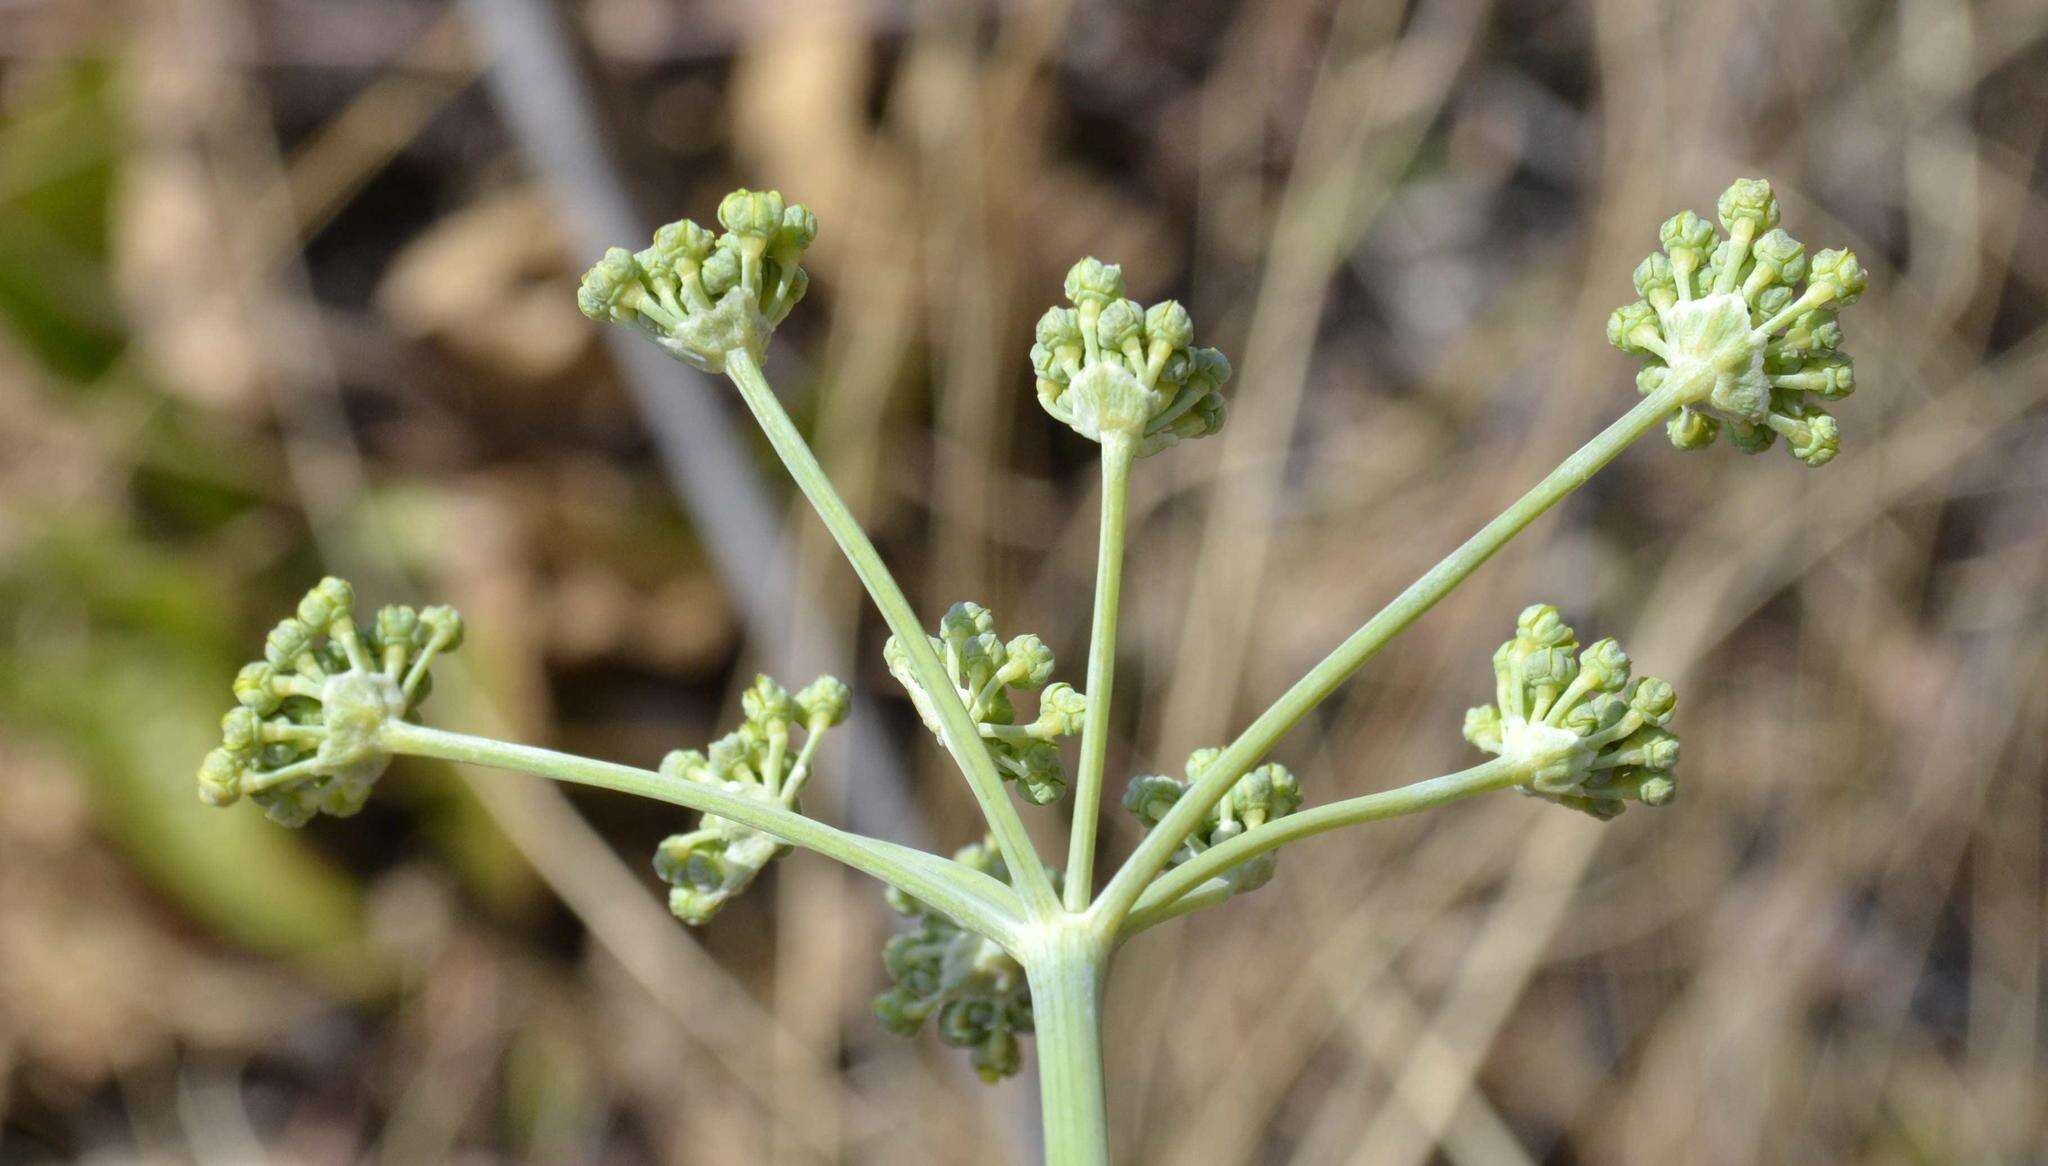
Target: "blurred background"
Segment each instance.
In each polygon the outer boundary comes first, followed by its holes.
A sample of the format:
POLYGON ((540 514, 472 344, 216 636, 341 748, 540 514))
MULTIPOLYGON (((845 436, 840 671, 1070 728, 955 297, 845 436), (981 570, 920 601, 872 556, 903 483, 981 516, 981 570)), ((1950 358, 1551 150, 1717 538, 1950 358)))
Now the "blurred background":
MULTIPOLYGON (((854 725, 827 744, 812 813, 939 850, 975 839, 974 806, 881 667, 879 623, 723 387, 576 315, 575 277, 598 253, 744 185, 778 187, 819 214, 811 295, 779 335, 769 372, 924 612, 971 597, 1082 668, 1094 553, 1094 451, 1038 412, 1024 350, 1074 257, 1122 261, 1137 297, 1180 296, 1238 370, 1223 434, 1140 464, 1111 787, 1228 737, 1367 615, 1633 399, 1633 366, 1601 336, 1661 218, 1753 173, 1775 181, 1795 235, 1860 252, 1873 290, 1845 319, 1859 374, 1836 464, 1641 443, 1382 655, 1277 753, 1322 801, 1469 765, 1459 713, 1492 694, 1488 657, 1523 604, 1547 599, 1681 690, 1682 801, 1605 825, 1508 795, 1300 845, 1258 895, 1148 934, 1124 951, 1109 996, 1111 1102, 1119 1160, 1182 1163, 2042 1162, 2044 774, 2048 774, 2048 6, 2038 0, 1665 4, 1620 0, 1197 0, 997 4, 628 0, 5 0, 0 41, 0 1161, 1029 1162, 1036 1153, 1031 1075, 984 1088, 953 1049, 888 1037, 868 1014, 892 917, 874 886, 797 855, 702 931, 671 919, 648 858, 683 812, 504 775, 401 762, 361 818, 290 831, 196 802, 191 781, 239 663, 319 573, 347 574, 370 602, 455 602, 473 629, 431 702, 436 723, 643 764, 721 733, 757 669, 796 685, 829 668, 862 685, 854 725)), ((1026 813, 1051 854, 1064 814, 1026 813)), ((1111 806, 1109 860, 1135 836, 1111 806)))

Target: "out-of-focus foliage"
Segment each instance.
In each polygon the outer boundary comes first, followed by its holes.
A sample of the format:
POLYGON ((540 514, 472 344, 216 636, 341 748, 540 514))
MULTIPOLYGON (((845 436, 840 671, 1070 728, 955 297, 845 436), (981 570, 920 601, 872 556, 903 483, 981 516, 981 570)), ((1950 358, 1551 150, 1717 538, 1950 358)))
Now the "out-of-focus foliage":
MULTIPOLYGON (((1422 622, 1280 752, 1314 802, 1469 763, 1455 729, 1503 613, 1554 595, 1685 691, 1685 797, 1604 825, 1509 797, 1306 845, 1255 895, 1144 936, 1122 953, 1107 1006, 1119 1158, 1147 1161, 2024 1161, 2039 1155, 2048 651, 2047 315, 2048 16, 2037 5, 1783 4, 1759 21, 1710 5, 1475 3, 853 5, 577 0, 561 6, 651 225, 739 186, 799 191, 827 228, 805 256, 810 292, 778 331, 776 381, 926 613, 970 593, 1068 655, 1086 641, 1093 451, 1037 405, 1033 323, 1079 255, 1113 255, 1135 300, 1179 300, 1233 363, 1230 424, 1148 469, 1135 495, 1113 774, 1158 773, 1233 729, 1374 608, 1632 398, 1602 324, 1672 207, 1707 208, 1730 174, 1767 174, 1803 237, 1853 248, 1874 275, 1856 312, 1853 438, 1825 472, 1639 447, 1422 622)), ((574 302, 581 227, 491 107, 461 13, 424 0, 329 4, 0 5, 0 1157, 387 1160, 952 1161, 1013 1146, 1026 1088, 981 1089, 954 1059, 885 1037, 868 1008, 888 980, 871 955, 895 921, 875 890, 795 855, 696 933, 675 924, 643 859, 685 816, 401 764, 351 829, 274 830, 249 808, 207 812, 190 785, 233 674, 279 612, 329 569, 395 600, 448 599, 469 617, 469 644, 437 669, 437 721, 645 764, 733 719, 759 662, 642 418, 574 302)), ((905 775, 827 746, 806 813, 906 780, 936 850, 971 841, 973 809, 888 677, 873 619, 860 624, 863 705, 917 760, 905 775)), ((791 521, 803 573, 851 625, 859 595, 812 523, 791 521)), ((1142 827, 1108 815, 1104 842, 1117 854, 1142 827)))

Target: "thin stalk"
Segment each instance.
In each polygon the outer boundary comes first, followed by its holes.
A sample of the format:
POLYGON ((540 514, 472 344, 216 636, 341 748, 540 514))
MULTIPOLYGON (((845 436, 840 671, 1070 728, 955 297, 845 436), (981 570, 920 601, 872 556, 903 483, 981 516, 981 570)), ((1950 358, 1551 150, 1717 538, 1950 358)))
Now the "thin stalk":
POLYGON ((1085 910, 1093 894, 1093 869, 1104 776, 1116 658, 1121 580, 1124 555, 1128 480, 1134 454, 1133 441, 1126 435, 1106 434, 1102 446, 1102 494, 1096 583, 1086 684, 1087 703, 1084 720, 1064 894, 1066 907, 1075 913, 1085 910))
POLYGON ((1018 888, 1033 914, 1044 916, 1059 910, 1059 901, 981 736, 945 669, 930 647, 927 632, 901 589, 780 404, 753 355, 741 348, 726 353, 725 369, 777 453, 845 555, 903 649, 940 720, 942 741, 966 778, 1018 888))
POLYGON ((1098 899, 1098 908, 1112 925, 1118 924, 1204 815, 1241 776, 1262 759, 1278 740, 1377 653, 1390 639, 1418 619, 1517 534, 1663 420, 1698 386, 1668 384, 1646 398, 1567 458, 1531 490, 1418 579, 1297 682, 1235 739, 1149 834, 1117 872, 1098 899))
POLYGON ((706 784, 668 777, 654 771, 393 720, 379 730, 379 742, 391 753, 485 766, 650 798, 727 818, 833 859, 898 888, 1014 951, 1024 906, 1008 885, 946 858, 825 825, 780 806, 706 784))
POLYGON ((1046 1166, 1106 1166, 1109 1160, 1108 1129, 1102 1055, 1101 997, 1108 952, 1094 927, 1056 925, 1027 943, 1023 959, 1031 988, 1035 1043, 1039 1069, 1046 1166))
POLYGON ((1527 778, 1527 765, 1507 758, 1498 758, 1465 770, 1358 797, 1313 807, 1266 823, 1208 849, 1152 881, 1124 921, 1119 935, 1125 937, 1193 909, 1183 905, 1200 894, 1216 902, 1214 885, 1231 870, 1286 843, 1341 828, 1416 813, 1460 799, 1520 784, 1527 778))

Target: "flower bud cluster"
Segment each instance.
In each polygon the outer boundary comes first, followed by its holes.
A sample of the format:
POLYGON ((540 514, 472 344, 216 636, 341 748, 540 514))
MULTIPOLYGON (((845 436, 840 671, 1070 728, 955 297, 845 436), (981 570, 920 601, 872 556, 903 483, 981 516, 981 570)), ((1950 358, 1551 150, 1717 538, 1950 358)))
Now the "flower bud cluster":
POLYGON ((1660 231, 1662 250, 1641 262, 1633 276, 1640 298, 1611 314, 1607 336, 1615 346, 1646 361, 1637 383, 1645 394, 1671 390, 1682 405, 1667 426, 1673 444, 1686 450, 1710 445, 1725 428, 1732 443, 1748 453, 1762 452, 1782 436, 1790 453, 1809 466, 1823 465, 1838 453, 1840 436, 1836 421, 1817 402, 1844 399, 1854 388, 1852 363, 1840 349, 1842 334, 1835 316, 1863 293, 1867 276, 1853 252, 1827 249, 1808 255, 1804 245, 1777 227, 1781 210, 1767 181, 1742 178, 1721 195, 1717 213, 1725 238, 1706 220, 1687 210, 1666 221, 1660 231))
POLYGON ((410 716, 430 690, 429 667, 438 654, 460 646, 463 621, 453 608, 386 606, 365 626, 356 625, 354 589, 344 580, 328 577, 306 594, 293 617, 280 622, 267 636, 263 658, 243 667, 232 687, 238 705, 222 718, 222 744, 207 754, 198 771, 199 794, 209 805, 226 806, 247 795, 273 820, 288 826, 301 826, 320 812, 344 817, 359 812, 391 758, 378 736, 387 721, 410 716))
POLYGON ((807 291, 808 277, 799 260, 818 232, 815 216, 800 204, 786 203, 779 192, 739 190, 727 195, 717 211, 722 234, 686 219, 659 228, 650 246, 637 253, 614 247, 584 276, 577 300, 583 313, 593 319, 635 325, 678 358, 706 371, 721 372, 728 352, 741 348, 758 357, 770 334, 807 291))
MULTIPOLYGON (((790 809, 798 809, 798 796, 810 776, 813 757, 827 730, 843 721, 849 712, 848 687, 833 677, 823 675, 794 695, 764 674, 742 696, 743 724, 702 751, 672 750, 659 765, 662 776, 674 780, 700 783, 790 809), (800 745, 792 736, 801 730, 800 745)), ((748 888, 769 863, 790 850, 786 843, 759 830, 709 813, 702 815, 696 830, 667 837, 656 850, 653 867, 670 886, 669 907, 678 918, 691 925, 701 925, 748 888)))
MULTIPOLYGON (((1282 765, 1269 763, 1246 772, 1208 812, 1199 828, 1176 850, 1170 861, 1175 866, 1206 850, 1270 821, 1291 814, 1301 805, 1302 795, 1297 778, 1282 765)), ((1163 775, 1138 776, 1130 782, 1122 804, 1149 829, 1154 829, 1222 751, 1206 747, 1191 754, 1185 766, 1186 780, 1163 775)), ((1230 885, 1233 894, 1254 890, 1272 879, 1279 852, 1271 850, 1238 865, 1222 876, 1230 885)))
MULTIPOLYGON (((1079 732, 1086 713, 1086 697, 1064 682, 1049 684, 1055 663, 1052 651, 1037 635, 1021 635, 1005 642, 996 634, 992 613, 974 602, 955 604, 940 621, 939 635, 928 639, 982 736, 1004 780, 1014 782, 1027 800, 1040 806, 1058 799, 1066 791, 1067 773, 1056 741, 1079 732), (1019 690, 1039 690, 1035 719, 1019 724, 1012 693, 1019 690)), ((925 724, 936 736, 942 732, 930 695, 917 680, 901 643, 893 635, 884 646, 884 659, 890 671, 906 689, 925 724)))
POLYGON ((1039 320, 1031 353, 1039 400, 1048 413, 1091 440, 1102 442, 1107 434, 1132 440, 1137 457, 1216 432, 1225 420, 1225 402, 1220 390, 1232 374, 1228 360, 1216 349, 1191 347, 1193 327, 1185 307, 1170 299, 1147 308, 1125 297, 1120 267, 1089 258, 1073 266, 1065 280, 1065 294, 1072 307, 1052 307, 1039 320))
MULTIPOLYGON (((891 906, 908 919, 908 929, 892 937, 883 948, 883 961, 893 985, 874 999, 873 1010, 890 1031, 905 1037, 915 1036, 935 1014, 940 1038, 953 1046, 969 1049, 974 1068, 983 1081, 994 1082, 1018 1072, 1021 1064, 1020 1035, 1033 1031, 1032 1001, 1024 968, 1000 946, 892 887, 887 894, 891 906)), ((963 847, 954 860, 1008 883, 1008 870, 991 841, 963 847)))
POLYGON ((1465 715, 1464 736, 1482 750, 1522 762, 1529 771, 1523 790, 1606 820, 1620 814, 1630 799, 1652 806, 1667 804, 1676 794, 1673 772, 1679 756, 1679 740, 1668 728, 1677 697, 1669 684, 1651 677, 1630 679, 1631 661, 1614 639, 1601 639, 1580 650, 1573 630, 1562 622, 1557 608, 1539 603, 1522 611, 1515 636, 1494 654, 1498 703, 1471 708, 1465 715))

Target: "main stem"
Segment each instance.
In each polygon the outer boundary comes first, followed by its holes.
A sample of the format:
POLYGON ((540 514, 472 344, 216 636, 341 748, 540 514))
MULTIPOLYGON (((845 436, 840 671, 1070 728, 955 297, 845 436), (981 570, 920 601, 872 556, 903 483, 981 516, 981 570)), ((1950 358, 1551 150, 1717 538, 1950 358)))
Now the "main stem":
POLYGON ((1098 929, 1075 920, 1050 922, 1026 942, 1024 960, 1032 996, 1034 1036, 1039 1067, 1046 1166, 1106 1166, 1109 1160, 1109 1139, 1102 1057, 1101 999, 1109 952, 1098 929))
POLYGON ((1086 685, 1086 705, 1064 893, 1067 909, 1076 912, 1084 911, 1093 895, 1093 870, 1104 777, 1116 659, 1129 475, 1134 455, 1133 440, 1127 435, 1105 434, 1102 449, 1102 493, 1096 583, 1086 685))
POLYGON ((1424 614, 1512 538, 1673 412, 1690 386, 1668 386, 1648 396, 1571 455, 1527 493, 1401 593, 1302 678, 1240 734, 1204 772, 1200 780, 1149 833, 1105 888, 1097 906, 1112 926, 1120 923, 1149 883, 1210 808, 1296 724, 1362 666, 1393 637, 1424 614))
POLYGON ((940 720, 942 740, 966 778, 1018 888, 1034 914, 1045 916, 1061 909, 1058 898, 975 725, 929 643, 928 634, 901 589, 780 404, 753 355, 742 348, 726 353, 725 369, 777 453, 838 544, 900 644, 940 720))

